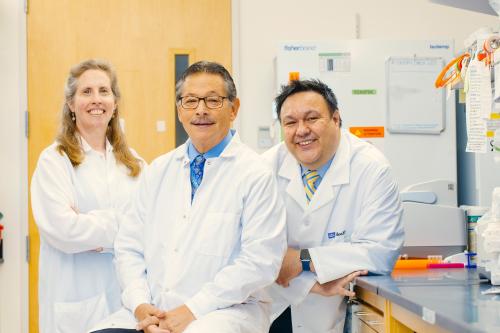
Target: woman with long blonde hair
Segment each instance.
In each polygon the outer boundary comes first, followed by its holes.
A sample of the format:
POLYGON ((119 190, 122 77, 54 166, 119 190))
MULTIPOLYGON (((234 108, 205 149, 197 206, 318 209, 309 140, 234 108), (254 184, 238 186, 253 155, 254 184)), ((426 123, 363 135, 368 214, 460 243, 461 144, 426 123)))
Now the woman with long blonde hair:
POLYGON ((115 71, 107 62, 91 59, 80 63, 71 69, 65 87, 65 101, 62 112, 61 128, 55 142, 42 152, 32 179, 31 194, 33 214, 40 233, 39 288, 39 323, 40 333, 85 332, 104 317, 120 308, 120 289, 113 263, 113 243, 120 219, 138 179, 144 162, 127 144, 119 123, 119 105, 120 95, 115 71))

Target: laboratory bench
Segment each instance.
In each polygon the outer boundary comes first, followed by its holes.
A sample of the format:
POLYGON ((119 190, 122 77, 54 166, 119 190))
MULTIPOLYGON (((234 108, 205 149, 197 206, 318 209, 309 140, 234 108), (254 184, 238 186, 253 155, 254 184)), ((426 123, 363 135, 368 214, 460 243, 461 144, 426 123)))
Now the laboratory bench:
POLYGON ((365 276, 357 278, 355 284, 356 300, 351 308, 352 314, 352 333, 359 333, 388 332, 392 333, 421 332, 429 333, 440 332, 451 332, 455 333, 464 332, 500 332, 500 295, 483 295, 482 292, 492 287, 486 280, 481 278, 475 269, 430 269, 426 270, 395 270, 391 276, 365 276))

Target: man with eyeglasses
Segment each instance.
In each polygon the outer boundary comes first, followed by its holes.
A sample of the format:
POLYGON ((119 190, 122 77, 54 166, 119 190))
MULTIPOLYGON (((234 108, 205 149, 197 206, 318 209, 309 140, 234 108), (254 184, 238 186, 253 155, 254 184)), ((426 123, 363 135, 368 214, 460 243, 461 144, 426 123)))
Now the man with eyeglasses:
POLYGON ((198 62, 188 68, 176 85, 177 114, 189 137, 184 145, 156 159, 146 170, 139 187, 129 219, 122 221, 115 243, 116 265, 123 290, 122 299, 125 308, 97 328, 109 328, 97 332, 134 332, 136 327, 150 333, 246 332, 251 333, 267 332, 269 328, 270 300, 262 289, 276 280, 286 248, 285 223, 285 209, 279 198, 276 181, 262 157, 243 144, 234 130, 230 129, 232 121, 236 118, 240 104, 232 78, 223 66, 210 62, 198 62))

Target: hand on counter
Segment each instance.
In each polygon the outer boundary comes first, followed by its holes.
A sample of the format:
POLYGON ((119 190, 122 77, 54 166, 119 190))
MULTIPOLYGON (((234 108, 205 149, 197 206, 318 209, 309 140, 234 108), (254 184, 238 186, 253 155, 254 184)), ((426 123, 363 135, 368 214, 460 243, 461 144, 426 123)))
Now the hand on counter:
POLYGON ((337 295, 350 297, 354 297, 355 293, 345 288, 360 275, 365 275, 369 272, 365 270, 363 271, 356 271, 338 279, 322 284, 320 284, 317 282, 313 286, 310 293, 315 293, 324 296, 332 296, 337 295))

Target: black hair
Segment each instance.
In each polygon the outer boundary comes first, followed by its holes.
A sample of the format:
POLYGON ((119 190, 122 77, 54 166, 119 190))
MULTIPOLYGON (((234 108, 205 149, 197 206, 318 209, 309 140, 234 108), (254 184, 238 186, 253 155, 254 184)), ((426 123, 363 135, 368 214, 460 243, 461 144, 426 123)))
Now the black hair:
MULTIPOLYGON (((292 81, 287 85, 282 86, 281 92, 275 99, 276 108, 279 120, 281 120, 281 109, 286 99, 292 95, 302 92, 306 92, 310 91, 315 92, 321 95, 324 99, 328 107, 331 117, 337 110, 338 112, 337 100, 332 90, 324 83, 317 79, 312 79, 310 80, 296 80, 292 81)), ((340 127, 342 123, 340 119, 340 127)))

